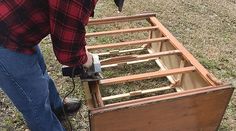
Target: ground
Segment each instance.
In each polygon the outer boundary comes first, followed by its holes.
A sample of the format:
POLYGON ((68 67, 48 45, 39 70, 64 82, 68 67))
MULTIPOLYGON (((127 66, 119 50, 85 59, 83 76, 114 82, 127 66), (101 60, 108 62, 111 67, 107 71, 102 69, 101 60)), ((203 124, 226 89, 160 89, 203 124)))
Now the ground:
MULTIPOLYGON (((153 12, 157 14, 157 17, 168 29, 200 62, 202 64, 211 72, 224 82, 236 83, 236 27, 236 0, 150 0, 146 1, 140 0, 129 0, 125 1, 125 5, 122 13, 118 13, 112 0, 110 1, 104 0, 100 0, 95 11, 95 18, 123 15, 130 15, 148 12, 153 12)), ((41 42, 41 47, 46 61, 49 74, 50 74, 55 81, 55 82, 62 97, 67 91, 71 89, 71 80, 67 78, 62 77, 60 70, 61 65, 56 60, 51 49, 51 42, 49 36, 41 42)), ((6 97, 1 90, 0 95, 0 130, 7 130, 6 126, 10 129, 19 131, 27 129, 26 125, 25 125, 21 115, 17 111, 7 97, 6 97)), ((219 130, 222 131, 236 131, 236 93, 234 93, 225 114, 219 130)), ((88 123, 86 110, 86 106, 84 104, 80 113, 71 119, 74 126, 75 130, 81 130, 86 131, 88 128, 88 123)), ((81 88, 80 83, 77 83, 77 90, 71 95, 83 99, 83 92, 79 89, 81 88)))

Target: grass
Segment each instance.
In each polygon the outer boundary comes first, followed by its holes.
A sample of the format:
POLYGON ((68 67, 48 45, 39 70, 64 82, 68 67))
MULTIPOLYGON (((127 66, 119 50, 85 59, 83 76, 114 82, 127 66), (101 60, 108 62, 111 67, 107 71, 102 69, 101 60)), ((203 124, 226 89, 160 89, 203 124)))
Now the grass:
MULTIPOLYGON (((157 14, 157 17, 179 41, 183 43, 186 48, 211 72, 217 76, 217 77, 226 82, 236 83, 236 14, 236 0, 157 0, 152 0, 148 1, 138 0, 129 0, 125 1, 125 5, 122 13, 118 13, 114 4, 113 1, 99 0, 98 4, 95 11, 95 18, 124 15, 130 15, 148 12, 153 12, 157 14)), ((55 82, 62 97, 67 91, 71 89, 71 80, 61 76, 60 70, 61 66, 56 60, 53 54, 50 37, 46 37, 41 43, 41 47, 47 64, 48 71, 55 81, 55 82)), ((5 95, 0 91, 0 126, 7 126, 15 129, 16 130, 24 130, 26 127, 20 115, 13 106, 5 95)), ((221 131, 232 131, 236 130, 236 93, 234 93, 219 129, 221 131)), ((71 119, 75 129, 85 131, 89 128, 88 122, 87 109, 84 104, 79 114, 72 118, 71 119)), ((98 41, 102 43, 111 43, 117 41, 111 37, 104 37, 99 39, 92 39, 88 40, 88 44, 94 44, 98 41)), ((76 91, 71 95, 83 99, 84 99, 84 94, 81 90, 80 82, 78 82, 76 91)), ((138 36, 134 34, 132 35, 126 35, 119 39, 120 41, 124 40, 133 39, 138 36)), ((114 28, 126 28, 129 23, 127 23, 127 26, 111 26, 105 30, 110 30, 114 28)), ((132 23, 135 26, 146 26, 146 23, 142 22, 132 23)), ((98 28, 90 28, 87 32, 91 32, 99 30, 98 28)), ((107 75, 115 75, 114 72, 109 72, 109 70, 107 75)), ((122 91, 124 90, 118 90, 117 92, 122 91)), ((144 33, 142 37, 146 36, 144 33)), ((106 27, 100 27, 103 29, 106 27)))

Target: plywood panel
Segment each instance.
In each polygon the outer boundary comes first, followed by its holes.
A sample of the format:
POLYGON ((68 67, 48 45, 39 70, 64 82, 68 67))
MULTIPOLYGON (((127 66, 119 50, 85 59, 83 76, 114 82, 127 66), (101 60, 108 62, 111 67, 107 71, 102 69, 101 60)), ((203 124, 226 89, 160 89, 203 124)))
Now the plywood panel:
MULTIPOLYGON (((151 48, 153 52, 160 52, 161 50, 162 43, 160 40, 159 42, 155 42, 151 43, 151 48)), ((155 38, 159 38, 163 36, 162 35, 160 31, 158 30, 154 30, 156 31, 151 31, 150 37, 151 39, 155 38)))
POLYGON ((198 72, 190 72, 192 73, 187 73, 183 74, 182 79, 181 86, 184 90, 188 90, 191 89, 204 87, 210 85, 201 77, 200 76, 198 72))
POLYGON ((92 111, 92 115, 90 117, 91 123, 91 127, 92 131, 154 131, 158 130, 163 131, 197 131, 201 130, 208 131, 215 131, 218 127, 233 91, 233 88, 217 88, 212 90, 197 92, 193 95, 191 94, 187 94, 181 97, 174 99, 168 99, 160 101, 153 101, 150 103, 147 102, 142 104, 136 103, 135 105, 124 108, 111 109, 104 112, 100 112, 92 111), (97 112, 94 115, 93 112, 97 112))
MULTIPOLYGON (((169 69, 177 68, 181 66, 180 65, 181 57, 177 55, 173 55, 171 56, 165 56, 160 58, 163 62, 165 66, 169 69)), ((165 51, 173 50, 177 49, 175 48, 171 45, 169 41, 165 41, 164 43, 163 41, 162 47, 162 51, 165 51)), ((176 76, 175 77, 176 79, 176 76)))

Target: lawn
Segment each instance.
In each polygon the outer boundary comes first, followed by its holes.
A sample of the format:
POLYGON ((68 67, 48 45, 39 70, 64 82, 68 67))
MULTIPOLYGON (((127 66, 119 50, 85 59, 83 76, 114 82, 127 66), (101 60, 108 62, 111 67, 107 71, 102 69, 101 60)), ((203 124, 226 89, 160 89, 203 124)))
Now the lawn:
MULTIPOLYGON (((225 82, 236 84, 236 8, 236 0, 151 0, 147 1, 141 0, 126 0, 122 13, 118 13, 116 8, 112 0, 99 0, 98 4, 95 11, 95 18, 100 18, 114 16, 132 15, 149 12, 156 13, 158 18, 163 24, 200 62, 206 68, 218 78, 225 82)), ((62 76, 60 71, 61 65, 56 60, 53 54, 50 37, 49 36, 42 40, 40 45, 46 61, 48 71, 55 81, 55 82, 62 97, 66 92, 72 88, 71 80, 62 76)), ((23 130, 27 128, 20 114, 18 113, 9 100, 1 91, 0 94, 0 131, 2 126, 9 127, 14 130, 23 130)), ((236 130, 236 93, 234 93, 219 129, 221 131, 232 131, 236 130)), ((80 130, 84 131, 88 130, 88 122, 87 109, 84 103, 80 113, 70 119, 71 120, 75 130, 80 130)), ((76 91, 71 95, 84 100, 84 94, 81 90, 79 79, 76 79, 76 91)), ((99 41, 108 42, 113 41, 113 39, 104 38, 99 41)), ((94 28, 89 28, 89 32, 97 29, 94 28)), ((127 37, 133 37, 132 35, 127 37)))

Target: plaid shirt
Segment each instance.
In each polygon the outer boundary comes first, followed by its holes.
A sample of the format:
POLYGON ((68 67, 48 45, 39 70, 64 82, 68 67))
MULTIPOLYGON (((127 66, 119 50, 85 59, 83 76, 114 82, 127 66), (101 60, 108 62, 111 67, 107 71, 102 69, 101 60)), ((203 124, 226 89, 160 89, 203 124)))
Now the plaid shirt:
POLYGON ((26 54, 34 54, 34 48, 43 38, 49 34, 51 34, 52 43, 54 52, 59 62, 65 65, 71 66, 75 66, 83 64, 87 61, 87 57, 85 47, 86 44, 85 39, 85 27, 88 22, 89 18, 93 13, 97 0, 0 0, 0 44, 6 48, 15 51, 26 54))

